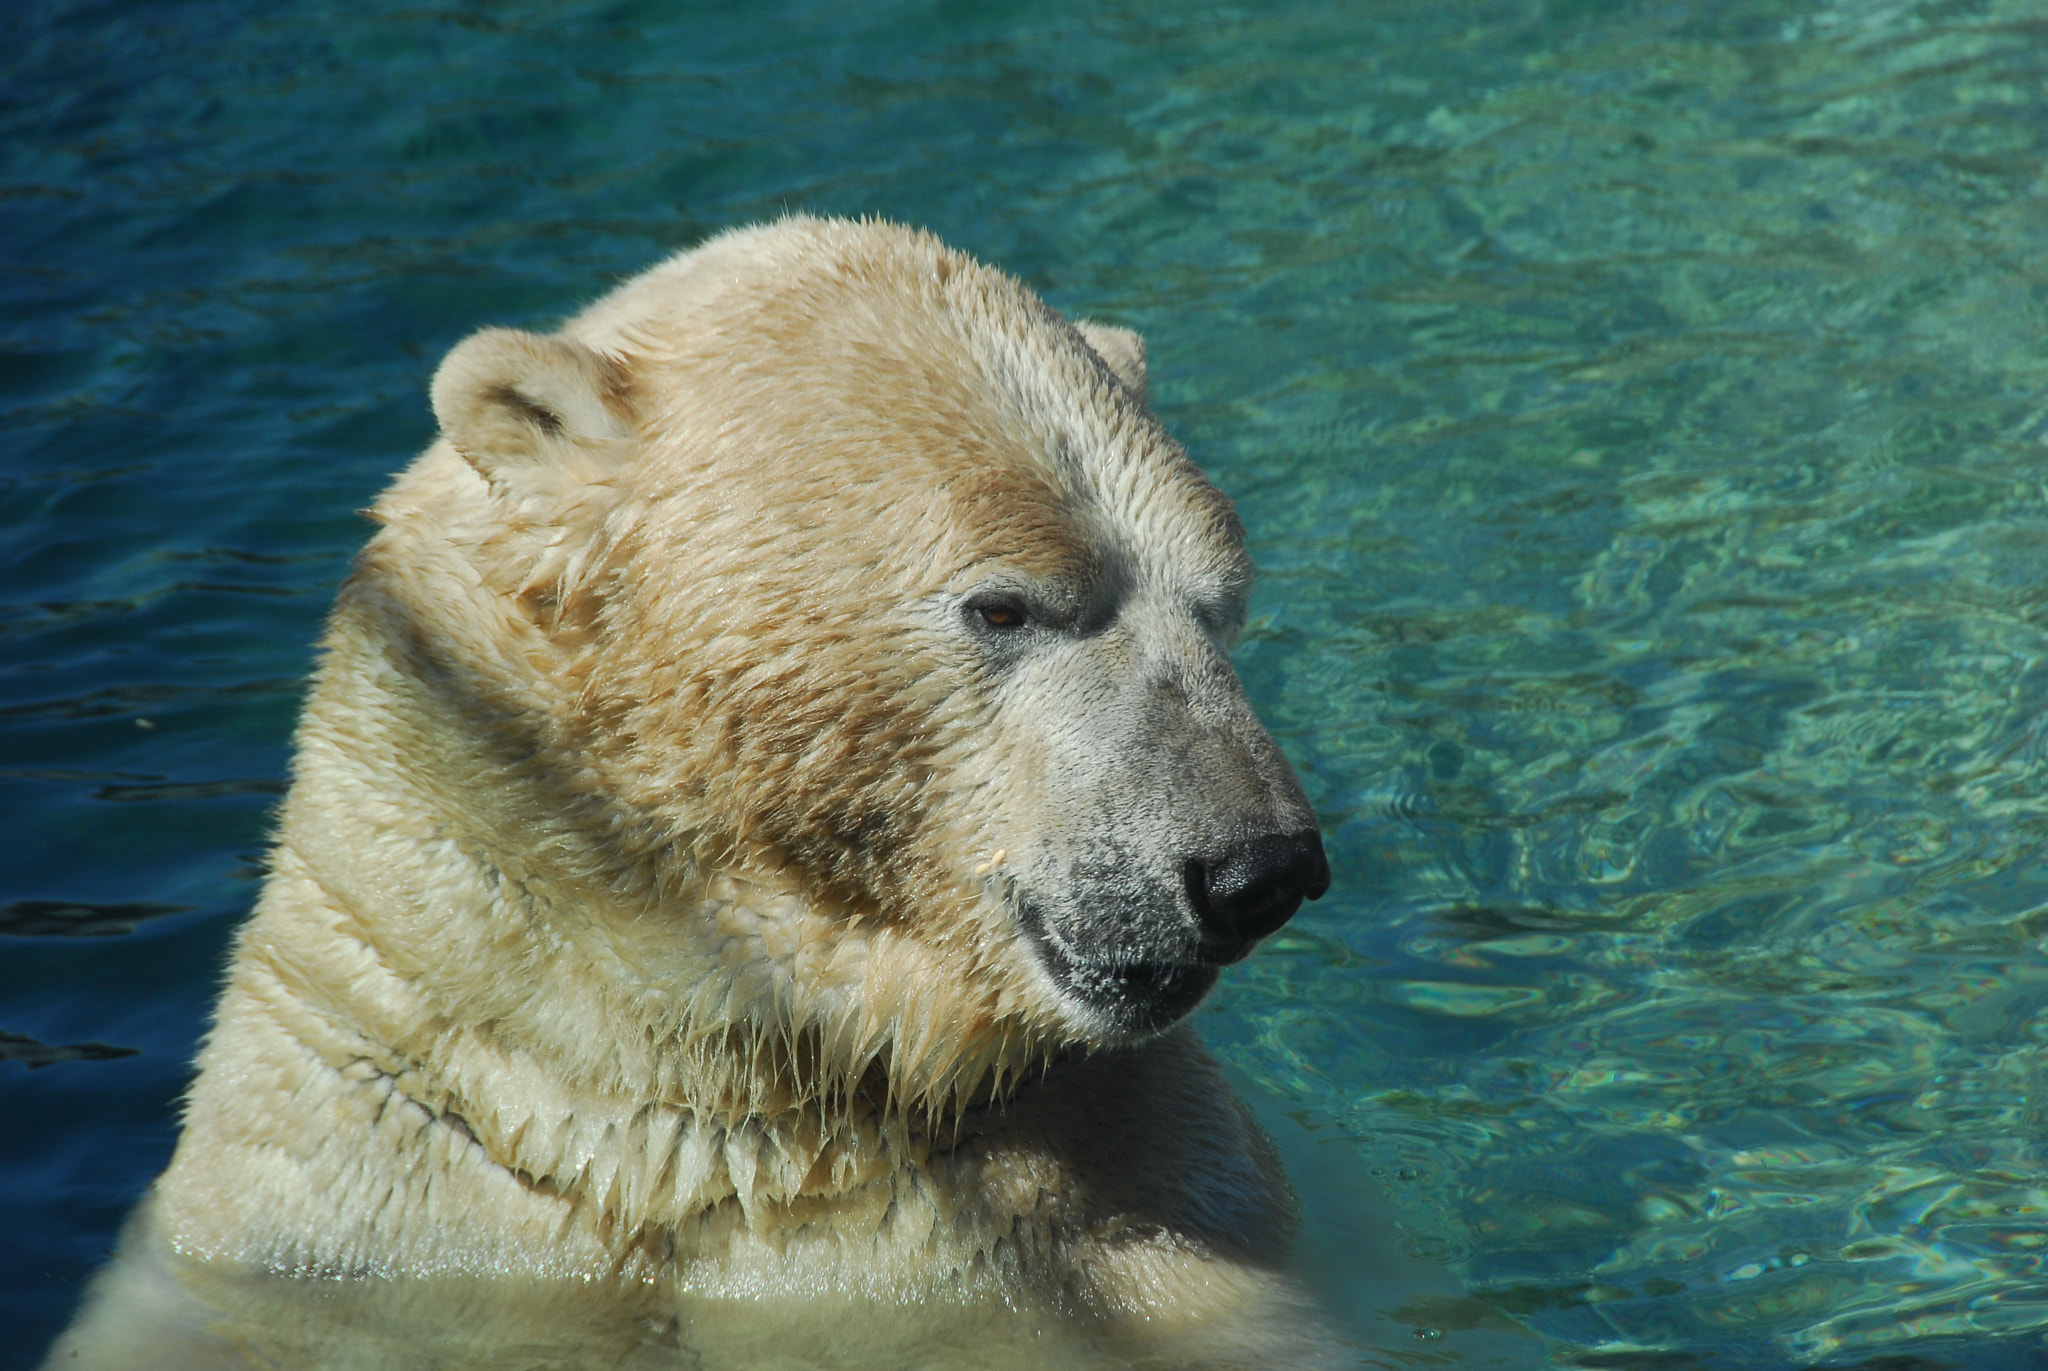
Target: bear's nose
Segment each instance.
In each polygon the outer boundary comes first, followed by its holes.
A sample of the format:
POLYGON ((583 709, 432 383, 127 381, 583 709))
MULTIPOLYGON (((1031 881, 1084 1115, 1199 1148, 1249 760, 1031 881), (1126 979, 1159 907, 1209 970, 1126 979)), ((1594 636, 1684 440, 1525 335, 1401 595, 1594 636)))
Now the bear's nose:
POLYGON ((1204 960, 1235 961, 1242 957, 1253 942, 1277 930, 1295 913, 1303 899, 1317 900, 1329 887, 1329 870, 1318 832, 1311 830, 1288 834, 1262 835, 1232 847, 1213 860, 1190 860, 1184 870, 1189 896, 1204 929, 1204 960))

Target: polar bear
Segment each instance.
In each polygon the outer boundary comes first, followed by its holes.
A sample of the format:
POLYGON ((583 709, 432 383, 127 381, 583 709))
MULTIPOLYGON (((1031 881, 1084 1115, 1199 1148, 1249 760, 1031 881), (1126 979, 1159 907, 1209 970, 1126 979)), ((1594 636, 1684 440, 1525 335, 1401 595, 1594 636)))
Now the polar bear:
POLYGON ((1183 1020, 1219 975, 1329 883, 1313 811, 1227 662, 1252 578, 1235 512, 1151 415, 1139 337, 1057 314, 1019 283, 916 230, 797 216, 720 236, 623 284, 551 335, 487 328, 452 350, 431 385, 440 436, 374 506, 378 530, 340 593, 303 721, 266 887, 238 942, 176 1152, 143 1222, 188 1272, 573 1284, 666 1290, 691 1307, 1000 1308, 1126 1356, 1258 1365, 1319 1362, 1325 1346, 1283 1273, 1293 1202, 1271 1151, 1183 1020))

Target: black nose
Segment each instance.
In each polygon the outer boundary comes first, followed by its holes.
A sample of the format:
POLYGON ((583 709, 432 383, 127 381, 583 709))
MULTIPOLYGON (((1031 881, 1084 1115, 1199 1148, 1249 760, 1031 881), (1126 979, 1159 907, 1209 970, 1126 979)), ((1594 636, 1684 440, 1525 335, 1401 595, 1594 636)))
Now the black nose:
POLYGON ((1329 887, 1329 870, 1318 832, 1313 831, 1261 836, 1236 845, 1214 860, 1188 862, 1185 873, 1189 896, 1203 926, 1206 941, 1221 960, 1236 960, 1253 942, 1277 930, 1295 913, 1303 899, 1318 899, 1329 887))

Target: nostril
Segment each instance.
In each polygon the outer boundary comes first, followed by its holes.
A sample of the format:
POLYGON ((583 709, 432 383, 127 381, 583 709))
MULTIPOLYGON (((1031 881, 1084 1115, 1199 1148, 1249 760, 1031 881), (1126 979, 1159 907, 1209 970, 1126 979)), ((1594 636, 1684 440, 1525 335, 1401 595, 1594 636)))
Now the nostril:
POLYGON ((1318 899, 1329 887, 1329 871, 1318 833, 1311 830, 1292 834, 1263 835, 1233 847, 1214 862, 1187 864, 1191 902, 1211 937, 1247 942, 1267 936, 1290 920, 1303 899, 1318 899))

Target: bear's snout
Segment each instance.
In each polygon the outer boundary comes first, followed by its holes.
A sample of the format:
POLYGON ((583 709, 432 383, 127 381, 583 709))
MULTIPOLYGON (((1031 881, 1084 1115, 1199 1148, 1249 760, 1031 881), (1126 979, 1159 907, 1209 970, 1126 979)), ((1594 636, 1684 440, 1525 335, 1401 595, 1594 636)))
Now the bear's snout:
POLYGON ((1240 961, 1256 942, 1282 927, 1306 900, 1316 900, 1328 889, 1330 874, 1318 831, 1260 835, 1236 845, 1212 860, 1189 859, 1184 869, 1188 896, 1202 926, 1202 961, 1220 965, 1240 961))

